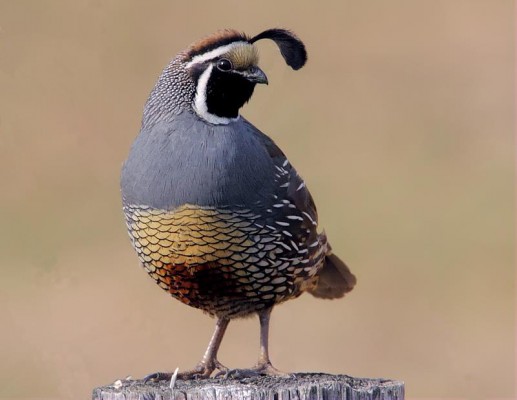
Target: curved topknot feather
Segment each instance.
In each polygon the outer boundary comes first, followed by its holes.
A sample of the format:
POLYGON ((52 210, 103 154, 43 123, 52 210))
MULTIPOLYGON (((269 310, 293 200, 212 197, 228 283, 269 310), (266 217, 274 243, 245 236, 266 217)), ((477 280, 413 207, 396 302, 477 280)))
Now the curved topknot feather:
POLYGON ((286 63, 295 70, 302 68, 305 64, 307 60, 307 54, 304 43, 292 32, 284 29, 275 29, 269 29, 257 35, 249 40, 250 44, 262 39, 269 39, 274 41, 277 45, 286 63))

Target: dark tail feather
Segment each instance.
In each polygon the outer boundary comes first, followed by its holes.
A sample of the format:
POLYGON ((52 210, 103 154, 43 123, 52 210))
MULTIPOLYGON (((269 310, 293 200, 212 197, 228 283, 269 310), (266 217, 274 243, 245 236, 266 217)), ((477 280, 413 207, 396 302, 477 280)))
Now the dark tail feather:
POLYGON ((319 298, 330 299, 341 298, 348 292, 352 290, 356 283, 356 277, 351 272, 345 263, 336 256, 332 254, 328 254, 325 258, 324 266, 322 268, 318 273, 318 280, 317 285, 313 288, 308 290, 312 295, 319 298))

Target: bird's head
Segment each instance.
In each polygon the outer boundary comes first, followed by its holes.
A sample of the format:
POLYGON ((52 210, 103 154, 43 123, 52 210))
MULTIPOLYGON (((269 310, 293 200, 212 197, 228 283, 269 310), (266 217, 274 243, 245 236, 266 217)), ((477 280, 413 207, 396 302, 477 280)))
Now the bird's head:
MULTIPOLYGON (((154 96, 161 98, 161 110, 164 104, 169 105, 175 101, 192 108, 201 119, 213 124, 227 124, 238 117, 240 108, 251 98, 255 85, 268 83, 267 75, 258 67, 259 56, 255 43, 261 39, 271 39, 277 44, 286 63, 296 70, 302 67, 308 58, 303 42, 292 32, 282 29, 269 29, 253 37, 249 37, 235 30, 225 30, 217 32, 192 44, 189 48, 178 55, 164 71, 154 91, 154 96)), ((151 93, 150 103, 156 101, 151 93)))
POLYGON ((185 65, 196 87, 193 103, 193 108, 200 117, 209 122, 217 124, 227 123, 238 116, 238 111, 251 97, 256 84, 268 84, 267 75, 258 66, 259 57, 255 42, 261 39, 271 39, 277 44, 287 64, 294 69, 299 69, 305 64, 307 57, 304 44, 292 32, 281 29, 270 29, 252 38, 233 30, 226 30, 218 32, 193 44, 185 54, 185 65))

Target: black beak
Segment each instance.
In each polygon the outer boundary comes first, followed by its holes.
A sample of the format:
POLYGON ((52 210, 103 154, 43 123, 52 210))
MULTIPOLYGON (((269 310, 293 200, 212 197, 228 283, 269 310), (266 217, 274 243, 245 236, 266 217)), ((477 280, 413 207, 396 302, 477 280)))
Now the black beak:
POLYGON ((256 66, 253 66, 246 70, 243 74, 244 77, 251 82, 261 84, 268 84, 268 80, 266 75, 260 68, 256 66))

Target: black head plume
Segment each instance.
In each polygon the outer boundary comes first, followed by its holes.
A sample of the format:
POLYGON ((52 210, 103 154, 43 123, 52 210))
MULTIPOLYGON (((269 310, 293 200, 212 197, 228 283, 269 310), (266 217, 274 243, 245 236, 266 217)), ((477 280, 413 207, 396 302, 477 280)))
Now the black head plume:
POLYGON ((277 45, 286 63, 295 70, 302 68, 307 60, 307 54, 304 43, 293 33, 284 29, 269 29, 252 38, 249 40, 250 44, 262 39, 272 39, 277 45))

